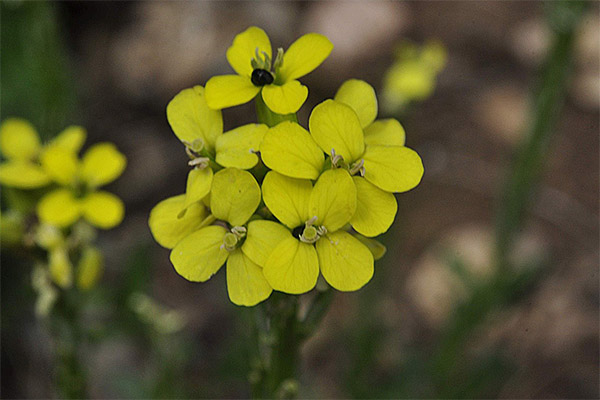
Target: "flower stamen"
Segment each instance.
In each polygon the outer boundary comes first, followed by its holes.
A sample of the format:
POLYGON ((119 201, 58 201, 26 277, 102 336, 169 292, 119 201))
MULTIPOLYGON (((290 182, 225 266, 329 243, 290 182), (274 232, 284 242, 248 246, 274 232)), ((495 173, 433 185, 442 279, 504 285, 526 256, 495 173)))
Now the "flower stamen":
POLYGON ((364 159, 361 159, 353 164, 349 170, 351 176, 352 175, 356 175, 354 174, 360 173, 360 175, 364 177, 366 171, 364 165, 364 159))

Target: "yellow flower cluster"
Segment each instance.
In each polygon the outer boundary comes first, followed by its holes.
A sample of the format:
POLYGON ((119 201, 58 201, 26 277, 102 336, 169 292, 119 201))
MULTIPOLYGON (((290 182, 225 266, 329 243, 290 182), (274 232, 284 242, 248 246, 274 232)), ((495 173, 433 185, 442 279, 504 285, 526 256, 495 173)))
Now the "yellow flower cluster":
POLYGON ((226 54, 230 64, 239 75, 210 78, 206 85, 183 90, 167 105, 167 118, 175 134, 184 145, 192 168, 187 178, 186 193, 161 201, 150 213, 149 224, 156 242, 171 250, 170 260, 181 277, 196 282, 205 282, 226 263, 227 288, 231 301, 238 305, 253 306, 268 298, 273 290, 294 294, 305 293, 315 288, 320 274, 331 287, 341 291, 356 291, 373 277, 375 259, 383 255, 382 246, 371 238, 386 232, 393 222, 397 209, 394 193, 407 191, 418 185, 424 172, 421 160, 416 152, 405 146, 405 131, 396 119, 376 120, 378 109, 375 91, 368 83, 358 80, 347 80, 339 89, 334 98, 321 103, 312 110, 307 130, 296 122, 295 113, 306 100, 307 91, 296 79, 311 71, 324 61, 332 49, 331 42, 321 35, 309 34, 301 37, 285 52, 279 48, 273 67, 270 66, 271 46, 263 30, 253 26, 236 37, 226 54), (256 102, 260 123, 245 125, 224 133, 221 109, 248 101, 261 93, 256 102))

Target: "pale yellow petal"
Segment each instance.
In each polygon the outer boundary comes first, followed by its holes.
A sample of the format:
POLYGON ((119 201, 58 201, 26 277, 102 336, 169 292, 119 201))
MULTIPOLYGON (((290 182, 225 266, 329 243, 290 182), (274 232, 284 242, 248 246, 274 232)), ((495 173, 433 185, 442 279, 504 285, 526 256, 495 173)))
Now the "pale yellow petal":
POLYGON ((272 291, 271 287, 263 275, 262 268, 245 255, 239 249, 232 252, 227 261, 226 273, 228 294, 230 299, 234 304, 242 306, 253 306, 261 302, 269 297, 272 291))
POLYGON ((333 148, 336 154, 341 155, 348 164, 360 158, 364 150, 364 140, 363 133, 357 114, 348 106, 334 100, 326 100, 318 105, 314 108, 309 119, 309 127, 311 135, 324 152, 330 155, 333 148))
POLYGON ((340 169, 332 169, 326 171, 320 176, 313 189, 310 197, 309 208, 309 217, 317 216, 317 225, 324 225, 331 232, 336 231, 349 222, 355 212, 357 205, 357 197, 356 188, 350 176, 346 170, 340 169))
POLYGON ((347 105, 353 109, 358 116, 361 126, 364 128, 373 122, 376 118, 378 109, 376 93, 373 87, 364 81, 356 79, 351 79, 344 82, 340 87, 335 95, 334 100, 338 101, 347 105))
POLYGON ((278 78, 282 82, 286 82, 290 80, 299 78, 311 72, 319 66, 329 55, 333 49, 333 45, 329 39, 323 35, 315 33, 308 33, 299 38, 285 51, 282 65, 277 72, 278 78))
POLYGON ((71 191, 67 189, 57 189, 45 195, 40 201, 37 206, 37 213, 40 220, 45 223, 59 227, 65 227, 69 226, 78 220, 82 213, 80 203, 78 199, 76 199, 71 191))
POLYGON ((80 151, 85 141, 87 134, 85 128, 78 126, 70 126, 66 128, 51 141, 51 145, 56 145, 64 148, 76 154, 80 151))
POLYGON ((170 259, 177 273, 187 280, 197 282, 203 282, 207 280, 215 274, 225 262, 229 254, 223 245, 223 240, 224 236, 227 231, 223 226, 213 225, 201 229, 187 236, 180 241, 171 252, 170 259))
POLYGON ((276 246, 284 239, 290 236, 290 231, 279 223, 273 221, 263 220, 254 220, 248 223, 246 238, 242 246, 242 250, 244 254, 261 267, 264 266, 269 256, 276 246))
POLYGON ((119 177, 123 172, 126 166, 126 159, 124 155, 117 150, 116 146, 112 143, 105 142, 97 144, 89 148, 82 158, 81 174, 81 178, 92 187, 98 187, 110 183, 119 177))
POLYGON ((0 164, 0 183, 7 186, 23 189, 32 189, 42 187, 49 184, 51 180, 47 173, 39 166, 32 162, 25 160, 18 160, 9 160, 0 164))
POLYGON ((374 122, 364 129, 364 141, 367 146, 373 145, 394 146, 405 146, 405 131, 401 124, 396 119, 390 118, 388 119, 382 119, 374 122))
POLYGON ((310 218, 309 213, 309 202, 312 189, 312 185, 309 180, 292 178, 287 177, 274 171, 269 171, 265 177, 262 185, 263 199, 267 207, 276 218, 291 229, 302 225, 310 218))
POLYGON ((123 202, 116 196, 110 193, 102 191, 94 192, 88 195, 81 200, 82 211, 85 218, 94 226, 104 229, 110 229, 120 224, 124 217, 125 209, 123 202))
POLYGON ((188 174, 186 188, 185 201, 180 211, 187 209, 191 205, 201 200, 210 192, 213 179, 213 172, 210 166, 202 169, 198 168, 192 169, 188 174))
POLYGON ((206 86, 206 101, 209 107, 214 110, 218 110, 247 103, 255 97, 259 92, 261 87, 255 85, 251 82, 250 77, 235 75, 223 75, 213 77, 208 80, 206 86))
POLYGON ((233 226, 240 226, 246 223, 256 210, 261 200, 261 193, 260 188, 253 175, 246 171, 234 168, 225 168, 214 175, 211 193, 211 212, 217 218, 228 222, 233 226))
POLYGON ((89 290, 96 284, 102 275, 103 265, 103 256, 99 249, 88 245, 83 251, 77 267, 77 287, 82 290, 89 290))
POLYGON ((278 244, 269 257, 263 269, 263 274, 273 289, 291 294, 299 294, 308 292, 315 287, 319 273, 319 263, 314 246, 309 244, 303 243, 290 236, 278 244))
POLYGON ((149 218, 149 227, 154 238, 161 246, 171 249, 182 239, 199 228, 204 220, 208 216, 208 211, 202 203, 195 203, 189 206, 185 214, 180 219, 178 216, 182 209, 185 199, 185 195, 178 195, 180 196, 170 197, 160 202, 151 210, 149 218))
POLYGON ((324 162, 324 154, 307 131, 298 124, 290 121, 285 121, 270 129, 265 135, 261 147, 261 156, 266 166, 280 173, 293 178, 316 179, 320 175, 324 162))
POLYGON ((262 59, 264 51, 271 59, 272 53, 270 41, 266 33, 258 27, 253 26, 239 34, 234 38, 232 46, 227 51, 226 56, 228 61, 231 66, 239 75, 250 76, 253 70, 251 60, 255 57, 257 50, 262 59))
POLYGON ((350 221, 353 228, 358 232, 367 237, 373 237, 386 232, 393 222, 397 211, 397 205, 396 200, 393 194, 385 191, 372 184, 362 177, 354 176, 353 180, 357 190, 357 204, 356 211, 350 221))
POLYGON ((64 147, 57 145, 48 145, 43 151, 40 157, 40 161, 43 169, 55 182, 65 186, 71 185, 75 183, 79 175, 80 163, 75 153, 64 147))
POLYGON ((23 160, 31 160, 37 155, 40 150, 41 146, 39 137, 33 125, 24 119, 16 118, 7 118, 0 126, 0 149, 3 155, 8 159, 23 160))
POLYGON ((358 240, 346 232, 342 231, 338 231, 327 235, 316 242, 316 247, 322 275, 329 284, 336 289, 342 291, 354 291, 359 289, 365 285, 372 277, 374 272, 374 262, 373 257, 369 249, 358 240))
POLYGON ((286 114, 295 113, 299 110, 306 100, 308 96, 308 88, 296 80, 291 80, 281 85, 276 85, 272 84, 264 86, 262 90, 262 98, 270 110, 278 114, 286 114))
POLYGON ((213 152, 217 138, 223 133, 223 124, 222 115, 220 111, 208 108, 206 90, 201 86, 197 85, 192 88, 185 89, 180 92, 171 100, 167 106, 167 119, 173 131, 179 140, 191 143, 198 139, 202 141, 209 152, 213 152))
POLYGON ((249 169, 253 167, 257 164, 259 159, 256 153, 260 150, 260 145, 268 128, 265 124, 248 124, 225 133, 218 138, 216 144, 216 162, 225 167, 234 167, 242 169, 249 169))
POLYGON ((365 179, 382 189, 389 192, 404 192, 412 189, 417 186, 420 182, 424 172, 422 161, 418 154, 410 148, 397 146, 368 146, 364 156, 365 179))
POLYGON ((63 288, 67 288, 71 286, 73 281, 73 268, 66 248, 60 247, 49 252, 49 269, 50 275, 54 283, 63 288))

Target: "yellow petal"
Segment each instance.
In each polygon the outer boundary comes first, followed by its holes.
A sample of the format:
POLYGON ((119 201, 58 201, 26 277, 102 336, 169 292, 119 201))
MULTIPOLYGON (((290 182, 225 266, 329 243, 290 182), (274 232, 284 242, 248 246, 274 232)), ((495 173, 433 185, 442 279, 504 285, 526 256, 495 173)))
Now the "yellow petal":
POLYGON ((332 169, 324 172, 316 183, 310 197, 309 208, 309 217, 317 216, 317 224, 325 226, 330 232, 334 232, 349 222, 356 209, 357 203, 357 197, 356 188, 350 176, 346 170, 340 169, 332 169))
POLYGON ((22 160, 32 160, 37 154, 41 147, 39 137, 34 127, 26 120, 18 118, 8 118, 0 125, 0 148, 4 156, 9 159, 22 160))
POLYGON ((261 193, 260 188, 253 175, 246 171, 234 168, 225 168, 214 175, 211 193, 211 212, 217 218, 228 222, 233 226, 239 226, 245 224, 255 211, 260 203, 261 197, 261 193))
POLYGON ((261 87, 255 85, 251 82, 250 77, 235 75, 224 75, 220 76, 215 76, 209 79, 206 84, 206 101, 209 107, 214 110, 218 110, 246 103, 254 98, 259 92, 261 87))
POLYGON ((265 177, 262 185, 263 199, 267 207, 273 214, 276 218, 291 229, 302 225, 310 218, 309 213, 309 202, 312 189, 312 185, 310 180, 290 178, 273 171, 269 171, 265 177))
POLYGON ((313 179, 317 179, 323 167, 324 161, 324 155, 308 132, 298 124, 290 121, 285 121, 268 130, 261 145, 261 156, 266 166, 280 173, 293 178, 313 179))
POLYGON ((407 147, 391 146, 368 146, 364 156, 365 179, 382 189, 389 192, 404 192, 410 190, 418 185, 423 175, 424 171, 423 165, 420 157, 415 151, 407 147))
POLYGON ((375 261, 381 259, 385 254, 387 250, 385 245, 374 239, 365 237, 365 236, 356 233, 355 237, 368 248, 372 255, 375 261))
POLYGON ((177 273, 189 281, 199 282, 203 282, 207 280, 219 270, 228 257, 229 253, 223 246, 223 240, 224 236, 227 231, 223 226, 213 225, 201 229, 187 236, 178 243, 172 251, 170 255, 170 259, 177 273))
POLYGON ((348 105, 331 100, 326 100, 318 105, 314 108, 309 119, 309 128, 312 136, 317 143, 327 154, 331 154, 331 150, 335 149, 336 154, 341 155, 348 164, 360 158, 364 150, 364 143, 363 132, 357 115, 348 105))
POLYGON ((202 86, 197 85, 192 88, 185 89, 180 92, 171 100, 167 106, 167 119, 173 131, 179 140, 191 143, 198 139, 202 140, 207 150, 210 152, 214 151, 215 143, 217 139, 223 132, 223 123, 221 111, 213 110, 208 107, 205 90, 202 86))
POLYGON ((51 141, 51 145, 56 145, 64 148, 76 154, 80 151, 85 141, 87 135, 86 131, 83 127, 79 126, 70 126, 65 129, 51 141))
POLYGON ((65 227, 69 226, 79 219, 82 211, 79 200, 75 198, 71 191, 63 188, 55 190, 45 195, 40 201, 37 206, 37 213, 40 220, 45 223, 59 227, 65 227))
POLYGON ((367 237, 373 237, 386 232, 393 222, 397 211, 397 205, 396 200, 393 194, 382 190, 361 177, 354 176, 353 180, 357 190, 357 204, 356 211, 350 221, 353 228, 358 232, 367 237))
POLYGON ((49 269, 52 280, 59 286, 63 288, 67 288, 71 286, 73 279, 73 268, 66 249, 67 248, 61 247, 51 251, 49 255, 49 269))
POLYGON ((79 173, 80 163, 75 153, 62 146, 56 145, 48 145, 43 151, 40 157, 40 161, 43 169, 56 183, 67 186, 73 184, 76 180, 79 173))
POLYGON ((390 118, 388 119, 382 119, 374 122, 364 129, 364 140, 366 145, 401 146, 405 146, 405 131, 401 124, 396 119, 390 118))
POLYGON ((107 229, 117 226, 123 220, 125 211, 123 202, 116 196, 107 192, 100 191, 89 194, 82 199, 82 211, 85 218, 93 225, 100 228, 107 229))
POLYGON ((181 211, 186 209, 191 205, 201 200, 210 192, 213 179, 213 172, 210 166, 202 169, 198 168, 192 169, 188 174, 186 186, 185 202, 184 203, 181 211))
POLYGON ((314 246, 309 244, 303 243, 290 236, 278 244, 269 257, 263 269, 263 274, 273 289, 291 294, 299 294, 307 292, 315 287, 319 273, 319 263, 314 246))
POLYGON ((281 67, 278 71, 278 79, 284 82, 301 77, 311 72, 319 66, 329 55, 333 49, 333 45, 328 38, 320 34, 312 33, 304 35, 292 43, 284 54, 283 63, 281 67))
POLYGON ((82 161, 81 174, 81 178, 92 187, 96 187, 104 185, 113 181, 121 175, 126 165, 126 159, 124 155, 118 151, 115 145, 107 142, 108 143, 100 143, 93 146, 84 154, 82 161))
POLYGON ((334 100, 338 101, 347 105, 353 109, 358 117, 362 128, 364 128, 373 122, 376 118, 378 109, 376 96, 374 88, 365 81, 355 79, 351 79, 344 82, 340 87, 335 95, 334 100))
POLYGON ((372 278, 374 271, 374 262, 373 257, 369 249, 358 240, 346 232, 342 231, 338 231, 327 235, 316 242, 316 247, 322 275, 329 284, 336 289, 342 291, 354 291, 359 289, 363 286, 372 278))
POLYGON ((199 229, 203 221, 209 213, 202 203, 198 203, 192 204, 181 218, 177 218, 185 201, 185 195, 178 195, 180 196, 170 197, 160 202, 151 210, 149 220, 149 226, 154 239, 163 247, 171 249, 182 239, 191 233, 199 229))
POLYGON ((102 273, 103 263, 103 257, 101 252, 96 247, 89 246, 84 249, 78 264, 77 273, 77 287, 82 290, 87 290, 93 287, 100 278, 102 273))
POLYGON ((248 225, 246 238, 242 246, 242 250, 244 254, 261 267, 264 266, 269 256, 275 247, 284 239, 290 236, 290 231, 277 222, 265 220, 252 220, 248 225))
POLYGON ((234 167, 242 169, 249 169, 253 167, 257 164, 259 159, 256 153, 260 150, 260 145, 268 128, 265 124, 248 124, 225 133, 218 138, 216 144, 216 162, 225 167, 234 167))
POLYGON ((269 297, 272 291, 271 287, 263 275, 262 268, 245 255, 239 249, 232 252, 227 261, 226 273, 228 294, 230 299, 234 304, 242 306, 253 306, 261 302, 269 297))
POLYGON ((253 70, 251 61, 255 56, 257 50, 262 59, 264 51, 271 59, 272 53, 270 41, 266 33, 260 28, 252 26, 243 32, 237 35, 234 39, 232 45, 227 51, 226 55, 228 61, 231 66, 239 75, 250 76, 253 70))
POLYGON ((31 162, 24 160, 10 160, 0 164, 0 183, 7 186, 25 189, 30 189, 42 187, 50 183, 51 179, 41 167, 31 162))
POLYGON ((264 86, 262 90, 262 98, 270 110, 278 114, 285 114, 296 113, 304 103, 306 101, 308 94, 308 88, 296 80, 292 80, 280 85, 275 85, 273 84, 264 86))

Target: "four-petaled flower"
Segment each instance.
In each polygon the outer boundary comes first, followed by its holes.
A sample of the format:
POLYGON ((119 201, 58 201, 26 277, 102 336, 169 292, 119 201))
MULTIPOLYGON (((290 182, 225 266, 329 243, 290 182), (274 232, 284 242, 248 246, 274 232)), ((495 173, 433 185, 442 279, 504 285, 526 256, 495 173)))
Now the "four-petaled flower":
POLYGON ((213 77, 206 83, 206 99, 209 107, 213 109, 221 109, 246 103, 255 97, 260 92, 263 100, 270 110, 278 114, 288 114, 297 112, 308 96, 308 89, 297 80, 317 68, 328 56, 333 48, 332 43, 323 35, 312 33, 304 35, 295 41, 285 53, 280 47, 272 65, 272 56, 271 43, 266 33, 258 27, 251 27, 236 36, 231 47, 227 51, 227 60, 238 75, 226 75, 213 77))

